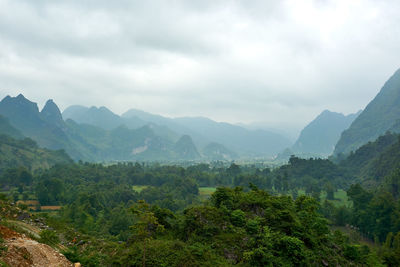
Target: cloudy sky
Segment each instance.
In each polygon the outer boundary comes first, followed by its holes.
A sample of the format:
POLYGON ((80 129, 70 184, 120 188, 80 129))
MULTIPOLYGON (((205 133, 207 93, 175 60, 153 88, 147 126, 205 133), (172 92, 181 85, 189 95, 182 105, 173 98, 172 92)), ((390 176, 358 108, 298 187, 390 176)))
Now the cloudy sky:
POLYGON ((106 106, 120 115, 131 107, 168 116, 205 116, 220 121, 252 123, 264 122, 271 127, 296 129, 302 127, 325 109, 349 114, 363 108, 378 92, 384 83, 400 66, 400 1, 297 0, 273 1, 241 0, 231 1, 206 0, 178 1, 171 0, 121 1, 97 0, 88 1, 0 0, 0 97, 22 93, 40 106, 50 97, 63 109, 73 104, 106 106))

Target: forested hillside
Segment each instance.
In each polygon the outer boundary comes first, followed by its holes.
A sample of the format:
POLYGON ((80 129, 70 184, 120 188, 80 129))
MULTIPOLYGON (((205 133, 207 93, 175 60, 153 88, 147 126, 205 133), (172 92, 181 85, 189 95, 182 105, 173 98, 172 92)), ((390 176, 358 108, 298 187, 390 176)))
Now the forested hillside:
POLYGON ((39 169, 45 169, 57 164, 63 164, 72 162, 69 156, 63 151, 52 151, 47 149, 39 148, 35 142, 28 138, 18 140, 6 135, 0 135, 0 174, 11 168, 23 167, 31 171, 39 169))

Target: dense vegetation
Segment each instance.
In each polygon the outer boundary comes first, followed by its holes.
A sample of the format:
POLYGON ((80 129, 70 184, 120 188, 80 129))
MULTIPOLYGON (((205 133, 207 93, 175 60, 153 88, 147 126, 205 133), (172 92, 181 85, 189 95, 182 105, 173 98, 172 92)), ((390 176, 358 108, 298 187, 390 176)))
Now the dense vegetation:
POLYGON ((0 173, 7 169, 12 168, 23 167, 29 170, 33 171, 41 168, 43 169, 48 168, 53 165, 60 163, 68 163, 72 161, 66 153, 62 150, 56 151, 40 148, 37 145, 34 141, 28 138, 18 140, 6 135, 0 135, 0 173))
MULTIPOLYGON (((58 162, 49 168, 29 168, 36 157, 28 157, 26 163, 14 168, 3 168, 0 177, 0 188, 7 188, 7 192, 14 201, 21 199, 37 199, 41 206, 62 206, 59 212, 42 213, 55 232, 43 232, 43 242, 63 242, 66 246, 65 255, 73 261, 78 261, 88 266, 139 266, 144 263, 148 266, 264 266, 355 265, 378 266, 382 264, 397 267, 400 263, 399 253, 400 245, 400 173, 399 136, 388 133, 374 142, 368 143, 347 158, 337 158, 333 161, 326 159, 303 159, 292 156, 287 164, 273 169, 260 165, 239 165, 234 163, 214 162, 184 166, 149 163, 123 163, 107 165, 81 162, 58 162), (208 197, 202 193, 204 188, 216 190, 208 197), (349 239, 346 235, 333 229, 353 232, 349 239)), ((34 155, 45 155, 30 139, 18 140, 4 137, 8 142, 25 149, 36 149, 34 155)), ((66 155, 61 152, 52 152, 51 158, 66 155)))

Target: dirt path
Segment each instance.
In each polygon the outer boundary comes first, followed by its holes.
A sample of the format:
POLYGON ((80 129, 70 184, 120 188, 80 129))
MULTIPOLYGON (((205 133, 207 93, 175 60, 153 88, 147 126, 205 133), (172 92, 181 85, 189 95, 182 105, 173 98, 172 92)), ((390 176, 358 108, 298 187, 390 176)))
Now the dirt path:
POLYGON ((14 231, 6 227, 0 225, 0 234, 4 240, 5 244, 8 248, 6 253, 3 254, 2 258, 4 262, 11 266, 21 266, 19 267, 31 266, 44 267, 42 266, 55 267, 70 267, 74 265, 66 259, 64 255, 61 254, 48 245, 40 243, 14 231))

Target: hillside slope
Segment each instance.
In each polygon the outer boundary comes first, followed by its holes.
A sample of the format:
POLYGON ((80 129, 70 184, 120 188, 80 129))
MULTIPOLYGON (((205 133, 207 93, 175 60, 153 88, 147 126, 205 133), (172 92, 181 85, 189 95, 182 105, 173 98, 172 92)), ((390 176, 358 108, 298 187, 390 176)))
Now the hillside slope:
POLYGON ((360 115, 354 120, 349 129, 343 132, 335 148, 334 154, 337 155, 340 153, 347 154, 351 151, 355 150, 362 145, 377 138, 388 130, 391 129, 400 118, 400 68, 393 75, 385 84, 375 98, 371 101, 360 115))
POLYGON ((343 130, 347 129, 354 120, 359 114, 360 112, 354 114, 350 114, 346 116, 340 113, 333 112, 326 110, 319 115, 302 130, 300 135, 296 142, 291 149, 295 155, 302 155, 324 157, 329 156, 334 150, 335 145, 339 139, 343 130))
POLYGON ((41 168, 48 168, 56 164, 67 163, 73 162, 72 161, 69 156, 62 150, 58 151, 53 151, 46 149, 39 148, 36 143, 32 140, 27 138, 22 140, 17 140, 5 135, 0 135, 0 171, 9 168, 17 167, 22 166, 32 171, 41 168))

